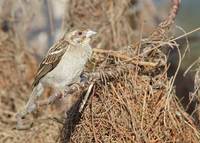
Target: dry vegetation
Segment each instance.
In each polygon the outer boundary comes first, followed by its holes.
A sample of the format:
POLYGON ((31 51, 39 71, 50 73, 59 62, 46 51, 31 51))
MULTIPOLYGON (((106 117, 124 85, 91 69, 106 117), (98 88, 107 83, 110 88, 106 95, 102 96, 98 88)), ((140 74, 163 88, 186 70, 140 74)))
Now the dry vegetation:
MULTIPOLYGON (((167 62, 166 48, 181 48, 169 34, 173 25, 179 6, 179 0, 172 0, 172 7, 168 17, 162 22, 152 31, 148 30, 155 24, 145 25, 141 24, 142 16, 155 17, 154 8, 150 7, 150 2, 144 4, 147 10, 140 9, 134 13, 129 11, 131 6, 138 6, 139 1, 133 0, 112 0, 104 2, 100 0, 88 0, 86 4, 84 0, 68 0, 65 18, 65 23, 64 27, 70 28, 83 26, 92 27, 98 32, 97 38, 92 45, 96 46, 93 57, 87 67, 86 74, 87 82, 77 90, 76 87, 71 87, 67 93, 72 93, 76 99, 74 104, 67 113, 67 117, 63 124, 53 121, 51 109, 45 115, 44 112, 39 112, 33 115, 34 126, 31 129, 23 131, 19 131, 15 129, 15 114, 25 103, 27 96, 30 91, 30 82, 33 77, 36 63, 35 60, 25 46, 24 42, 17 36, 13 30, 7 32, 0 30, 0 60, 2 67, 0 71, 0 115, 0 142, 31 142, 35 143, 52 142, 67 142, 78 143, 103 142, 130 143, 135 142, 139 143, 182 142, 186 143, 190 142, 195 143, 199 142, 200 138, 200 133, 196 123, 191 116, 187 114, 175 96, 173 84, 177 73, 170 80, 167 76, 168 67, 167 62), (90 98, 88 99, 87 106, 79 107, 84 104, 82 101, 85 96, 82 92, 87 90, 90 85, 94 84, 93 88, 90 92, 90 98), (141 35, 147 35, 151 32, 149 37, 142 40, 141 35), (142 30, 144 34, 139 34, 142 30)), ((199 87, 198 72, 195 81, 197 91, 199 87)), ((194 97, 198 93, 194 91, 194 97)))
POLYGON ((150 1, 141 2, 137 0, 112 0, 108 1, 92 0, 88 0, 87 2, 83 0, 68 0, 66 11, 66 14, 64 20, 64 28, 70 29, 76 27, 74 28, 81 27, 88 27, 98 31, 97 35, 94 42, 94 46, 97 48, 102 48, 115 50, 118 49, 122 49, 123 47, 133 43, 134 42, 140 40, 140 33, 142 29, 143 36, 147 36, 151 32, 153 28, 156 24, 155 20, 158 16, 156 15, 154 10, 153 3, 150 1), (143 19, 147 21, 147 23, 142 23, 143 19), (142 8, 145 7, 145 9, 142 8))
POLYGON ((31 82, 33 78, 34 72, 36 69, 36 61, 30 53, 25 47, 22 41, 12 31, 6 32, 0 30, 0 61, 1 65, 0 74, 1 74, 0 79, 0 134, 0 143, 8 143, 13 142, 20 143, 18 142, 24 143, 28 141, 33 143, 38 142, 55 142, 55 138, 57 137, 59 133, 58 126, 59 125, 52 121, 43 122, 39 121, 37 125, 28 131, 19 131, 15 129, 16 122, 15 115, 17 111, 22 108, 27 100, 28 96, 30 92, 30 88, 31 82))
MULTIPOLYGON (((79 103, 72 108, 68 115, 62 133, 61 142, 136 142, 199 142, 199 133, 193 121, 180 105, 173 91, 174 78, 168 79, 167 74, 167 58, 162 51, 165 47, 180 48, 173 38, 168 36, 179 6, 179 2, 174 0, 172 8, 169 15, 153 32, 148 38, 126 48, 125 47, 120 51, 107 51, 96 49, 93 61, 95 72, 100 73, 95 76, 91 75, 96 83, 90 99, 81 119, 79 113, 75 110, 79 109, 79 103), (77 121, 80 123, 76 126, 77 121)), ((128 32, 121 26, 113 28, 112 21, 109 26, 97 29, 110 29, 113 37, 110 39, 117 39, 114 33, 117 31, 128 32), (112 28, 107 28, 111 26, 112 28)), ((72 23, 81 19, 77 13, 73 13, 78 20, 71 19, 72 23)), ((102 37, 108 33, 102 33, 98 34, 102 37)), ((114 13, 118 16, 118 11, 114 13)), ((109 43, 113 44, 113 40, 109 43)), ((78 4, 75 1, 76 7, 78 4)), ((114 3, 112 0, 111 5, 114 3)), ((73 6, 72 11, 75 9, 73 6)), ((81 5, 80 7, 84 9, 81 5)))
POLYGON ((0 26, 1 24, 0 35, 0 66, 1 64, 0 73, 0 143, 23 143, 28 142, 37 143, 50 142, 54 143, 56 138, 59 134, 58 124, 50 120, 45 121, 47 122, 38 121, 37 125, 31 129, 26 131, 19 131, 15 129, 16 123, 15 115, 25 104, 27 100, 30 93, 32 79, 36 70, 36 62, 35 58, 31 55, 29 50, 27 46, 22 33, 25 31, 18 32, 19 29, 16 30, 13 23, 14 23, 11 15, 11 10, 9 13, 8 10, 9 8, 12 9, 12 5, 14 5, 14 1, 11 5, 10 0, 6 0, 4 6, 6 5, 7 11, 3 11, 6 13, 1 13, 0 26))

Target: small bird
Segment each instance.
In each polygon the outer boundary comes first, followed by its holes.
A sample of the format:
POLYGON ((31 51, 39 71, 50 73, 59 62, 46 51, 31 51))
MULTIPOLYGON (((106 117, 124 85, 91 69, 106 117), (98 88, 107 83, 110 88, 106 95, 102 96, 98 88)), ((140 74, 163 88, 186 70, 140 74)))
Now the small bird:
POLYGON ((17 113, 17 117, 18 119, 22 119, 26 114, 33 112, 36 108, 37 106, 35 102, 38 97, 42 95, 45 86, 49 86, 53 88, 57 96, 58 95, 63 95, 65 89, 69 86, 75 83, 80 83, 80 77, 86 63, 91 56, 92 54, 92 49, 90 45, 91 38, 97 33, 93 31, 88 29, 79 29, 68 33, 64 34, 64 36, 57 42, 51 47, 42 61, 37 71, 34 81, 32 85, 33 88, 32 93, 25 108, 22 112, 17 113))

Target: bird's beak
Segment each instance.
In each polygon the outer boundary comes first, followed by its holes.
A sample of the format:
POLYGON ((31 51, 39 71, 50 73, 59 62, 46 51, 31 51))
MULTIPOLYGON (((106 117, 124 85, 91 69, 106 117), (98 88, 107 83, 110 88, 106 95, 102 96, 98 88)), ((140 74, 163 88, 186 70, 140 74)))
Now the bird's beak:
POLYGON ((86 37, 89 38, 96 34, 96 32, 91 30, 88 30, 86 34, 86 37))

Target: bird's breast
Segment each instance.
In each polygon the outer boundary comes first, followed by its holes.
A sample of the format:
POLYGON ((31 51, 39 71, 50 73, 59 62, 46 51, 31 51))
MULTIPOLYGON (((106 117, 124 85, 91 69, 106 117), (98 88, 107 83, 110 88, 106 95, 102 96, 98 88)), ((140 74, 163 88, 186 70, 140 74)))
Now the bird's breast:
POLYGON ((88 59, 88 55, 87 55, 83 53, 78 53, 66 52, 63 56, 62 58, 56 67, 44 77, 43 81, 47 83, 48 85, 60 88, 62 88, 67 85, 77 82, 80 78, 80 75, 83 70, 84 67, 88 59))

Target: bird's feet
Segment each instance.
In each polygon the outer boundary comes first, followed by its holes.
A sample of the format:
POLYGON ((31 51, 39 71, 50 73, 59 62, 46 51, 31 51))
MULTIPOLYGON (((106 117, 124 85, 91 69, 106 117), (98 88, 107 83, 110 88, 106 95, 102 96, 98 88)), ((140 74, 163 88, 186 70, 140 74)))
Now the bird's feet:
POLYGON ((55 95, 51 95, 48 99, 41 101, 40 100, 37 104, 39 108, 40 107, 46 105, 52 104, 56 101, 62 98, 63 96, 63 94, 61 93, 58 94, 57 92, 55 95))
POLYGON ((64 96, 62 97, 65 97, 69 95, 71 95, 75 92, 80 91, 80 89, 84 87, 85 83, 86 82, 76 82, 78 83, 73 83, 73 84, 67 87, 66 88, 64 91, 64 96))
POLYGON ((87 73, 82 73, 80 76, 80 83, 86 83, 89 79, 89 74, 87 73))

